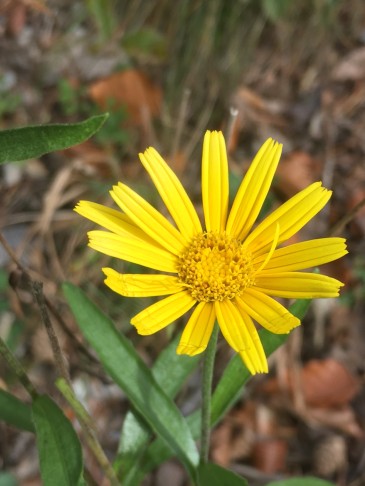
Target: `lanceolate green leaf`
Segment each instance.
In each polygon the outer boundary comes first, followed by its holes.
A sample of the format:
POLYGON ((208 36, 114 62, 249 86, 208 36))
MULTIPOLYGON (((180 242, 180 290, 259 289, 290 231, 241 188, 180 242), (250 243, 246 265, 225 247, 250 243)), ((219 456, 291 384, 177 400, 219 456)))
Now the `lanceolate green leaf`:
POLYGON ((74 486, 80 484, 82 477, 83 466, 81 446, 77 436, 71 424, 57 405, 47 396, 40 396, 33 400, 32 412, 36 431, 42 481, 43 486, 74 486))
POLYGON ((34 432, 34 426, 31 417, 31 407, 25 404, 17 398, 4 390, 0 389, 0 419, 13 426, 17 428, 31 432, 34 432))
POLYGON ((304 477, 291 478, 283 480, 275 481, 269 483, 265 486, 335 486, 334 483, 330 482, 314 477, 308 476, 304 477))
POLYGON ((187 423, 174 403, 166 394, 155 380, 151 372, 138 355, 129 341, 120 333, 116 330, 112 322, 89 300, 81 290, 70 284, 64 284, 64 292, 67 300, 74 314, 82 333, 97 353, 101 362, 108 373, 119 386, 123 389, 138 412, 147 421, 150 426, 163 440, 173 452, 184 464, 192 477, 194 477, 199 458, 196 446, 187 423))
MULTIPOLYGON (((149 440, 150 440, 152 431, 146 422, 134 411, 128 412, 124 421, 119 448, 118 455, 114 465, 117 471, 123 479, 123 485, 128 486, 133 485, 133 480, 129 484, 129 478, 133 478, 135 474, 140 468, 139 460, 144 452, 149 440)), ((159 355, 152 368, 152 373, 156 381, 169 397, 174 398, 189 374, 196 368, 201 356, 192 357, 176 355, 176 348, 181 336, 179 333, 159 355)))
POLYGON ((198 469, 198 486, 221 486, 225 485, 234 486, 248 486, 247 481, 233 472, 226 469, 213 463, 209 463, 205 464, 201 464, 198 469))
POLYGON ((86 140, 99 130, 108 117, 108 113, 102 115, 94 116, 82 122, 73 124, 55 124, 24 127, 0 131, 0 163, 24 160, 41 156, 46 153, 64 149, 80 143, 86 140))
MULTIPOLYGON (((228 364, 212 396, 212 426, 216 425, 224 415, 234 404, 241 394, 244 384, 252 377, 244 366, 240 357, 236 354, 228 364)), ((144 458, 143 469, 139 469, 133 484, 137 484, 145 475, 171 456, 171 453, 160 440, 156 439, 150 446, 144 458)), ((269 355, 288 339, 288 335, 276 335, 262 329, 259 331, 265 350, 266 354, 269 355)), ((302 299, 296 301, 288 310, 300 319, 304 317, 310 305, 311 301, 302 299)), ((198 438, 200 429, 200 410, 197 410, 186 418, 194 438, 198 438)))

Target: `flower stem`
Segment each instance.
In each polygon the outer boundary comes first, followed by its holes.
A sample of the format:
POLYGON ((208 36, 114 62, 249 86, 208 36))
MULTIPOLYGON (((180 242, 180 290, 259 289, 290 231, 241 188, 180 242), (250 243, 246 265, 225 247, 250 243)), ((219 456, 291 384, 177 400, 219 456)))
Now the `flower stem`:
POLYGON ((202 380, 202 405, 201 428, 201 440, 200 457, 201 463, 206 463, 208 460, 210 440, 211 404, 212 385, 215 357, 217 344, 218 332, 219 328, 216 322, 206 351, 205 352, 203 363, 202 380))

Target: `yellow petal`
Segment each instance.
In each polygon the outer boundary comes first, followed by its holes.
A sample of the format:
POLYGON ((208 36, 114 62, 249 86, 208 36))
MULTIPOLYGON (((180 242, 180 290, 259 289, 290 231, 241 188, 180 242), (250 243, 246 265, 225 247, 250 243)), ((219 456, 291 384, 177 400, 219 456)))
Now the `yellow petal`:
POLYGON ((106 285, 114 291, 126 297, 140 297, 159 296, 173 294, 179 292, 183 289, 183 285, 178 281, 177 277, 166 275, 133 274, 122 274, 110 268, 103 268, 103 272, 107 277, 104 282, 106 285))
POLYGON ((237 306, 231 300, 225 300, 221 302, 216 301, 215 304, 218 322, 223 335, 231 347, 240 354, 251 374, 255 374, 258 372, 267 372, 267 368, 266 359, 263 360, 261 343, 258 343, 259 339, 256 330, 253 325, 246 326, 249 319, 245 319, 244 314, 242 314, 237 306))
POLYGON ((177 257, 168 251, 141 239, 135 237, 123 236, 103 231, 92 231, 88 233, 89 239, 89 246, 94 249, 104 254, 130 262, 142 265, 156 270, 168 272, 176 273, 177 257))
POLYGON ((154 148, 150 147, 143 154, 139 154, 142 163, 152 179, 159 193, 181 233, 189 241, 195 234, 203 232, 198 216, 194 207, 184 188, 175 174, 166 163, 160 155, 154 148))
POLYGON ((240 296, 235 298, 239 303, 240 308, 244 309, 247 313, 250 316, 266 329, 276 334, 287 334, 294 328, 300 325, 300 320, 289 312, 286 308, 270 297, 262 293, 251 288, 245 290, 240 296))
MULTIPOLYGON (((259 359, 260 363, 260 367, 259 372, 266 373, 268 372, 268 365, 267 360, 263 346, 256 328, 251 318, 240 305, 239 301, 235 300, 235 304, 236 304, 244 321, 250 335, 252 339, 253 346, 255 347, 257 355, 259 359)), ((241 353, 242 360, 246 363, 245 354, 243 357, 241 353)), ((242 353, 246 353, 243 350, 242 353)))
MULTIPOLYGON (((342 257, 348 253, 346 246, 346 240, 342 238, 329 237, 331 238, 324 238, 311 240, 294 244, 275 250, 269 261, 260 273, 271 273, 276 272, 300 270, 324 264, 342 257)), ((258 267, 265 261, 265 254, 253 259, 253 266, 258 267)))
POLYGON ((188 322, 185 327, 177 349, 177 354, 185 354, 191 356, 197 355, 205 350, 207 346, 212 333, 216 316, 213 303, 200 302, 193 312, 188 322))
POLYGON ((223 231, 226 223, 228 208, 228 194, 229 190, 228 179, 228 166, 225 142, 222 132, 214 132, 207 131, 205 135, 203 144, 202 167, 202 195, 206 229, 208 231, 223 231))
POLYGON ((282 152, 282 145, 269 138, 262 146, 255 157, 239 188, 230 212, 227 223, 227 233, 241 239, 245 238, 251 229, 257 218, 261 209, 270 187, 282 152))
POLYGON ((120 182, 118 186, 114 186, 111 195, 120 208, 128 215, 133 222, 155 241, 159 243, 164 248, 177 255, 181 253, 185 246, 185 240, 181 234, 165 217, 134 191, 120 182))
POLYGON ((333 278, 323 275, 313 273, 297 272, 277 272, 271 274, 267 273, 255 276, 255 290, 273 296, 287 298, 302 298, 306 299, 336 297, 339 295, 339 290, 344 284, 333 278))
POLYGON ((254 257, 261 254, 270 247, 275 233, 276 224, 279 224, 280 228, 279 244, 288 239, 296 233, 325 206, 331 196, 331 192, 321 186, 321 182, 317 182, 312 184, 308 187, 291 198, 272 213, 259 224, 245 240, 244 245, 249 245, 254 257))
POLYGON ((131 323, 136 327, 138 333, 142 335, 150 335, 160 330, 173 322, 191 309, 196 302, 187 291, 183 291, 172 295, 148 307, 131 319, 131 323))
POLYGON ((137 227, 131 219, 126 215, 117 210, 95 203, 87 201, 80 201, 74 209, 77 213, 103 227, 106 229, 122 236, 128 236, 140 238, 148 241, 153 242, 141 229, 137 227))

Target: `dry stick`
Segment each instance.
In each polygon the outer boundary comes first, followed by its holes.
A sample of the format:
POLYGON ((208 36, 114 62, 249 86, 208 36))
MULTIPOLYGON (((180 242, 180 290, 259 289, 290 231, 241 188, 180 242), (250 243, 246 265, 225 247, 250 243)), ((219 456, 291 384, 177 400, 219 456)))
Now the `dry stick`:
POLYGON ((71 382, 65 359, 63 354, 57 337, 51 322, 47 309, 43 292, 43 284, 40 282, 30 280, 30 283, 33 295, 39 307, 42 321, 46 329, 51 346, 55 361, 59 373, 70 385, 71 382))
POLYGON ((1 233, 0 234, 0 241, 8 254, 25 276, 32 291, 33 296, 39 308, 41 316, 41 319, 46 329, 51 346, 57 369, 60 376, 61 376, 70 384, 70 379, 65 359, 60 346, 58 339, 54 330, 47 311, 43 290, 43 285, 41 282, 33 281, 29 274, 18 259, 14 252, 1 233))
POLYGON ((191 89, 184 89, 183 96, 180 107, 177 119, 177 123, 176 132, 171 153, 171 160, 174 161, 176 157, 179 150, 181 139, 182 134, 186 124, 187 115, 188 111, 189 100, 191 95, 191 89))

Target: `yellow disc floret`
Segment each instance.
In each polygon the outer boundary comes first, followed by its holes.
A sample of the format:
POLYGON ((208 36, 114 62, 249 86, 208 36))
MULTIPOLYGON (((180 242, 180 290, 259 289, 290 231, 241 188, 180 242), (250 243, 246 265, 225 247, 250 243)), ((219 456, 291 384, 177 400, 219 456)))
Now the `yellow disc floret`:
POLYGON ((181 282, 185 284, 192 297, 198 301, 222 301, 226 299, 232 299, 246 288, 254 284, 254 272, 251 255, 242 245, 240 241, 223 233, 205 232, 194 237, 190 245, 179 258, 178 269, 178 275, 181 282))

